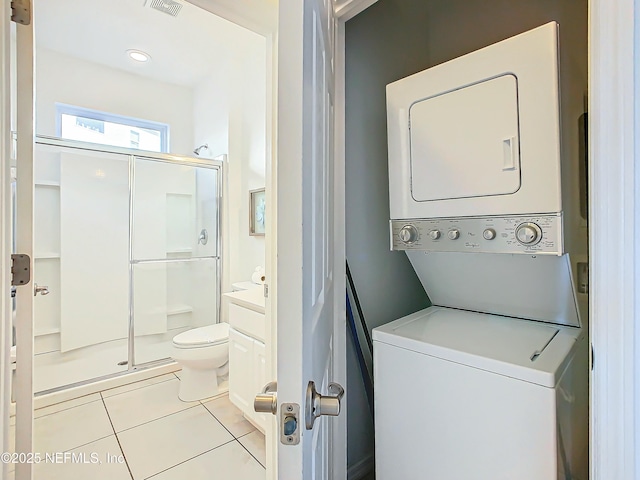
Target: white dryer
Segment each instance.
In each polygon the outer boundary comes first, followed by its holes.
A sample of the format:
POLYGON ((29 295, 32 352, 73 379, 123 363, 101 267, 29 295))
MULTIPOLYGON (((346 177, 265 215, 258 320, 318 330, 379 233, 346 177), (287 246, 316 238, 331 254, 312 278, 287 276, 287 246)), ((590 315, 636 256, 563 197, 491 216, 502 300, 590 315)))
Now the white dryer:
MULTIPOLYGON (((539 214, 558 216, 562 211, 559 82, 557 40, 558 25, 553 22, 386 85, 391 220, 402 219, 539 214)), ((426 242, 438 239, 422 238, 426 242)), ((470 247, 471 251, 482 250, 470 247)))
POLYGON ((434 306, 374 329, 376 472, 378 480, 587 480, 588 465, 588 366, 585 299, 577 296, 567 235, 575 239, 576 210, 563 184, 576 173, 561 147, 557 23, 551 23, 387 85, 389 153, 391 249, 405 251, 434 306))

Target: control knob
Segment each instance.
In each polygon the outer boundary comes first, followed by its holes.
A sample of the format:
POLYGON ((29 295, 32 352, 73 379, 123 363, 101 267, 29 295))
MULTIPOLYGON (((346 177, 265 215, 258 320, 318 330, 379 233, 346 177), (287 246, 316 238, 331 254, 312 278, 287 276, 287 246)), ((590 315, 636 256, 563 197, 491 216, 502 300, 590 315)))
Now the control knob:
POLYGON ((484 230, 483 235, 484 239, 489 240, 493 240, 496 236, 496 231, 492 228, 488 228, 484 230))
POLYGON ((521 244, 530 246, 537 244, 541 240, 542 236, 542 230, 537 224, 528 222, 519 225, 516 229, 516 238, 521 244))
POLYGON ((429 233, 429 237, 434 240, 436 240, 440 238, 441 236, 441 232, 438 230, 431 230, 429 233))
POLYGON ((448 238, 452 240, 455 240, 459 238, 460 234, 459 230, 455 229, 452 229, 448 231, 448 238))
POLYGON ((418 239, 419 235, 418 231, 414 225, 406 225, 401 228, 399 233, 399 237, 403 243, 408 244, 412 244, 418 239))

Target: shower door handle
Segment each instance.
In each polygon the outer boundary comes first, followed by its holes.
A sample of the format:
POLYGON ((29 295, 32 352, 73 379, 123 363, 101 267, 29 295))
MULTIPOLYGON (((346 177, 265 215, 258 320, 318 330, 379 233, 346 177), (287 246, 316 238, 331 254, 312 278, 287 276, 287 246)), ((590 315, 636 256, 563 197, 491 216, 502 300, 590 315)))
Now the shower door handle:
POLYGON ((199 243, 202 245, 206 245, 208 242, 208 238, 209 238, 207 229, 202 229, 199 235, 198 242, 199 243))
POLYGON ((43 295, 48 295, 50 292, 48 288, 48 286, 39 286, 38 284, 34 284, 34 297, 38 295, 39 294, 45 296, 43 295))

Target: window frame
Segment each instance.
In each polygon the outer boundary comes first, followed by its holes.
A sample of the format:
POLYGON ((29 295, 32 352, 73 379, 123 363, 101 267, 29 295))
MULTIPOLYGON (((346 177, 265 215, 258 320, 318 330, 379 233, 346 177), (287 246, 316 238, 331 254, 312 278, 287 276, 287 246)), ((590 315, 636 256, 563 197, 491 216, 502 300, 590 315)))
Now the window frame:
MULTIPOLYGON (((168 124, 146 120, 128 116, 110 113, 93 109, 67 104, 55 102, 56 112, 56 137, 63 138, 62 133, 62 116, 63 114, 76 116, 134 127, 159 131, 160 135, 161 149, 159 153, 169 153, 169 142, 170 128, 168 124)), ((116 145, 109 145, 107 146, 120 147, 116 145)))

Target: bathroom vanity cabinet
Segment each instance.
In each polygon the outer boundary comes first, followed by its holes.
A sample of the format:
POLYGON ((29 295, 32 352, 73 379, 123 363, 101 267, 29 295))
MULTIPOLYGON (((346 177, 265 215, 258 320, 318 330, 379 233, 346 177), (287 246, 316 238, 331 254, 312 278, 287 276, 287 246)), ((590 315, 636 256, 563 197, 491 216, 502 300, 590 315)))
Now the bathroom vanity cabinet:
POLYGON ((245 417, 257 427, 264 432, 267 419, 265 414, 259 414, 254 411, 253 405, 255 396, 269 380, 267 376, 266 361, 264 298, 261 294, 263 289, 258 288, 259 292, 244 291, 225 294, 229 302, 228 309, 228 317, 230 326, 229 335, 229 398, 243 413, 245 417))
POLYGON ((229 360, 230 364, 229 385, 229 396, 232 402, 239 408, 248 419, 264 430, 266 421, 265 414, 259 414, 254 411, 253 404, 256 393, 260 392, 263 386, 267 382, 266 369, 265 344, 232 328, 229 334, 229 360))

